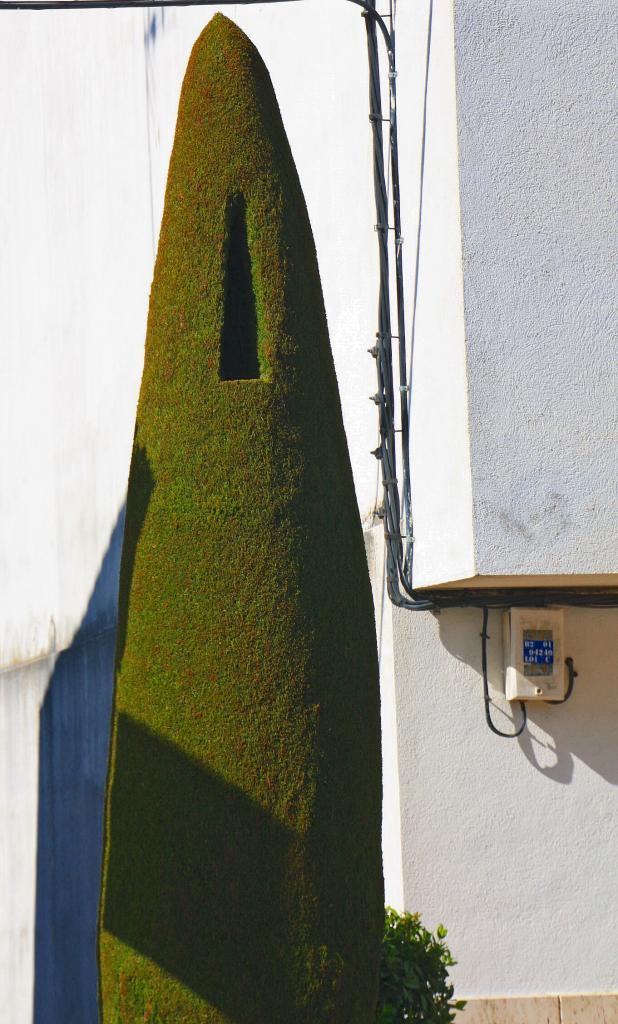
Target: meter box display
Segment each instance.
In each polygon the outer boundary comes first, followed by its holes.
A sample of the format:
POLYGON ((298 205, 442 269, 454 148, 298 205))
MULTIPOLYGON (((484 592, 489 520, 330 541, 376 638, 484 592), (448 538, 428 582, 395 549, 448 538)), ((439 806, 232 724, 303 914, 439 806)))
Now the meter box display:
POLYGON ((566 692, 566 676, 564 652, 564 610, 512 608, 504 614, 505 693, 508 700, 537 700, 541 701, 562 700, 566 692))

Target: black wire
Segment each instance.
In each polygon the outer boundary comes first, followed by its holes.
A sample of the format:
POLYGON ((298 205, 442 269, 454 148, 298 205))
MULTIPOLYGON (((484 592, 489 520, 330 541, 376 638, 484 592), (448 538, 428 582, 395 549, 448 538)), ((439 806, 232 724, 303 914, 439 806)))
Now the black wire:
POLYGON ((487 660, 487 640, 490 638, 487 631, 489 608, 483 607, 483 627, 481 635, 482 639, 482 669, 485 711, 485 715, 487 723, 492 732, 498 736, 504 738, 518 738, 523 732, 527 723, 527 711, 524 701, 519 701, 522 714, 522 721, 516 732, 512 733, 505 733, 498 729, 492 721, 490 708, 491 706, 491 700, 489 692, 487 660))
POLYGON ((564 698, 560 700, 552 701, 546 701, 545 703, 552 705, 557 705, 564 704, 572 696, 575 680, 578 676, 578 674, 574 667, 573 659, 570 657, 565 658, 565 663, 568 672, 569 680, 564 698))
POLYGON ((505 587, 498 589, 481 588, 477 589, 468 588, 446 589, 433 592, 432 596, 437 610, 459 607, 474 607, 506 610, 513 607, 542 608, 550 606, 608 609, 618 608, 618 592, 616 588, 607 592, 583 589, 579 590, 514 587, 505 587))
POLYGON ((378 451, 382 472, 387 593, 392 604, 412 610, 432 610, 435 606, 432 597, 415 595, 405 569, 407 562, 406 551, 412 540, 412 529, 409 511, 409 474, 407 402, 402 392, 400 405, 402 413, 403 504, 406 529, 405 546, 401 531, 402 509, 397 471, 397 462, 390 283, 389 238, 389 205, 385 165, 383 123, 388 122, 393 190, 393 222, 395 234, 395 274, 397 289, 397 337, 399 348, 400 385, 406 385, 405 324, 403 297, 403 263, 401 249, 401 227, 396 106, 396 67, 394 34, 376 14, 373 9, 366 8, 366 21, 369 70, 369 98, 373 143, 374 189, 379 266, 378 326, 377 343, 372 352, 376 360, 378 390, 374 399, 379 408, 380 445, 378 451), (377 29, 381 31, 386 43, 389 73, 390 116, 383 119, 377 29))
MULTIPOLYGON (((0 10, 17 11, 82 10, 97 10, 171 7, 216 6, 234 3, 244 6, 261 3, 301 2, 301 0, 36 0, 32 3, 25 0, 0 0, 0 10)), ((388 42, 388 30, 383 19, 373 8, 369 0, 346 0, 361 7, 375 19, 388 42)))
MULTIPOLYGON (((23 0, 0 0, 0 10, 23 11, 72 10, 86 10, 136 8, 210 6, 234 2, 244 6, 260 2, 264 3, 287 2, 298 2, 298 0, 59 0, 55 2, 48 0, 30 3, 23 0)), ((350 0, 351 3, 359 0, 350 0)))

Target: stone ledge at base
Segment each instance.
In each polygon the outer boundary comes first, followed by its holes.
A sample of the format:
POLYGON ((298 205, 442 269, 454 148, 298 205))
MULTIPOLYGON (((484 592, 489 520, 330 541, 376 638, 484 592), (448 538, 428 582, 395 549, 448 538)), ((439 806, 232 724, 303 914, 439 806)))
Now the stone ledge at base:
POLYGON ((556 995, 550 996, 470 999, 465 1009, 456 1015, 456 1024, 618 1024, 618 993, 602 994, 591 994, 581 995, 556 995))

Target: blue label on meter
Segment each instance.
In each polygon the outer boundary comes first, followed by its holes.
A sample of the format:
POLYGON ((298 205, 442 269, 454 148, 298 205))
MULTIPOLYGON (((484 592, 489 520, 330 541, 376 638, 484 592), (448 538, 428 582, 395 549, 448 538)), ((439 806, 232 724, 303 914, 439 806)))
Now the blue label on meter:
POLYGON ((554 663, 554 646, 552 630, 524 630, 523 641, 523 649, 524 671, 525 675, 551 675, 554 663))
POLYGON ((553 665, 554 657, 553 640, 524 640, 524 662, 527 664, 534 664, 553 665))

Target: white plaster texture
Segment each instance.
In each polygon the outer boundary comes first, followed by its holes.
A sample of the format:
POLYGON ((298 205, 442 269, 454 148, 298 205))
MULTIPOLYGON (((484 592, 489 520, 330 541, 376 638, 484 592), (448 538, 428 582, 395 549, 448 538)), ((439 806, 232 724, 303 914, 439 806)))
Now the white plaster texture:
MULTIPOLYGON (((139 380, 152 260, 142 30, 133 13, 63 15, 3 14, 0 38, 0 110, 3 126, 0 190, 5 200, 0 206, 0 329, 3 357, 0 390, 0 668, 15 665, 68 646, 82 617, 124 495, 139 380)), ((105 618, 116 597, 102 594, 100 613, 105 618)))
POLYGON ((399 99, 402 148, 405 255, 409 275, 408 314, 410 328, 413 333, 411 446, 415 548, 414 553, 414 582, 419 588, 471 576, 475 573, 471 473, 460 218, 453 13, 451 0, 425 0, 406 7, 406 21, 398 28, 399 99), (415 289, 413 278, 417 239, 419 244, 418 285, 415 289), (427 89, 425 150, 422 149, 425 84, 427 89))
POLYGON ((618 21, 615 0, 538 0, 534 4, 515 0, 454 0, 458 139, 474 527, 475 569, 477 574, 616 573, 618 569, 618 448, 616 444, 618 356, 618 21))
POLYGON ((365 530, 365 545, 371 581, 375 614, 380 676, 380 689, 382 740, 382 771, 383 793, 382 818, 382 845, 385 905, 392 907, 400 912, 404 911, 404 896, 402 850, 402 825, 399 786, 400 765, 399 761, 396 696, 394 670, 392 613, 393 609, 386 592, 386 563, 382 524, 365 530))
POLYGON ((34 937, 37 841, 39 712, 52 668, 47 658, 28 667, 27 679, 19 670, 0 674, 0 1006, 0 1021, 31 1024, 33 1008, 34 937))
MULTIPOLYGON (((3 14, 0 38, 0 108, 3 126, 0 168, 0 329, 3 359, 0 398, 0 1020, 16 1024, 92 1023, 97 1017, 83 1012, 78 966, 88 951, 80 927, 71 960, 75 975, 51 977, 43 1004, 35 1008, 35 935, 37 920, 37 860, 44 858, 57 883, 67 864, 55 855, 74 839, 73 857, 84 859, 86 882, 100 861, 100 849, 82 845, 83 817, 68 822, 62 813, 73 806, 62 765, 94 740, 75 727, 56 739, 47 766, 55 765, 59 815, 46 836, 40 834, 42 710, 57 654, 70 645, 88 610, 88 629, 93 636, 109 628, 115 620, 116 589, 113 573, 91 599, 94 583, 124 498, 142 356, 152 257, 142 23, 123 12, 57 15, 3 14), (61 1013, 54 1011, 59 992, 66 996, 61 1013)), ((83 881, 77 875, 57 887, 55 909, 39 907, 39 924, 52 961, 83 914, 83 881)), ((86 753, 76 779, 100 822, 102 778, 91 784, 86 753)), ((112 680, 91 667, 88 675, 103 704, 112 680)), ((67 697, 75 703, 71 720, 78 723, 83 690, 76 672, 67 697)), ((109 715, 100 714, 92 733, 106 739, 109 715)))
MULTIPOLYGON (((485 724, 481 674, 481 610, 463 609, 433 614, 393 613, 405 909, 420 911, 429 927, 443 920, 449 930, 448 942, 458 962, 453 975, 459 997, 515 996, 618 990, 618 967, 615 954, 615 929, 618 918, 618 876, 614 867, 618 838, 618 757, 615 740, 618 717, 617 657, 618 610, 565 609, 565 649, 579 672, 574 695, 561 707, 529 706, 529 727, 519 740, 500 739, 485 724)), ((504 702, 500 611, 490 613, 489 670, 495 724, 507 732, 520 712, 504 702)))
MULTIPOLYGON (((406 140, 419 138, 423 97, 417 78, 427 64, 427 26, 431 10, 426 111, 426 136, 414 343, 412 433, 415 584, 420 587, 493 576, 559 575, 572 585, 580 575, 618 572, 618 448, 615 443, 618 363, 618 105, 617 100, 618 30, 614 0, 583 5, 574 0, 542 0, 534 4, 508 0, 435 0, 410 6, 401 52, 404 202, 416 204, 420 155, 406 140)), ((416 226, 407 209, 406 238, 416 242, 416 226)))

